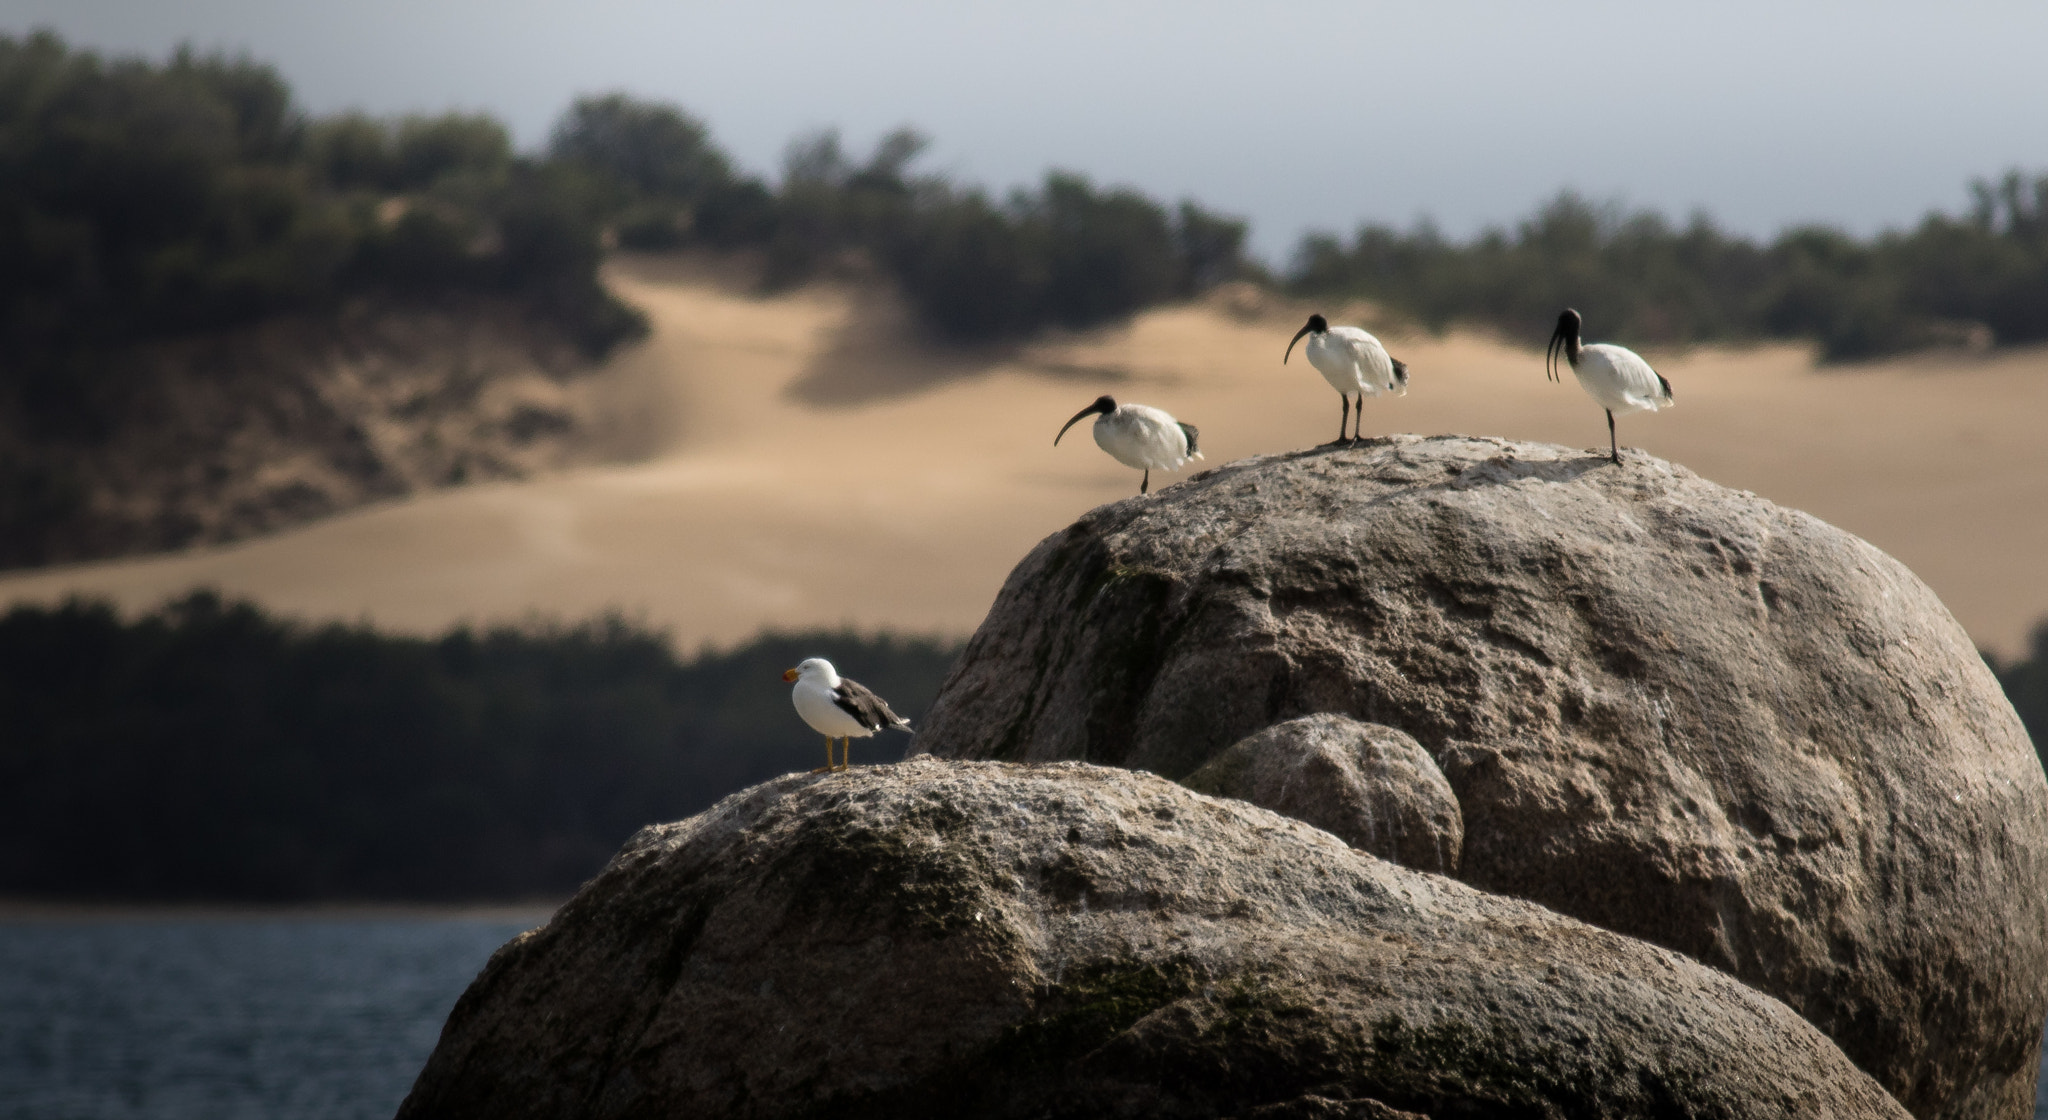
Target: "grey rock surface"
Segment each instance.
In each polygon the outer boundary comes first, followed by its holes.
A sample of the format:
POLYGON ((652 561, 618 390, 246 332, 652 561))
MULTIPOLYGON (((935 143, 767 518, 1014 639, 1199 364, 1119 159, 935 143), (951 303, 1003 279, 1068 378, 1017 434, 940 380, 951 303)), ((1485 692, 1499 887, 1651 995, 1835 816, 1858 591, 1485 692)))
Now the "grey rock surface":
POLYGON ((1462 880, 1683 952, 1788 1002, 1923 1119, 2030 1116, 2048 974, 2048 783, 2017 718, 1966 636, 1932 593, 1899 563, 1847 532, 1633 451, 1617 467, 1586 451, 1491 439, 1396 436, 1355 446, 1240 460, 1145 497, 1102 506, 1040 544, 1015 570, 923 723, 918 747, 943 756, 1034 761, 1077 759, 1187 776, 1238 740, 1293 717, 1328 711, 1405 730, 1437 759, 1463 811, 1462 880))
POLYGON ((1462 842, 1462 823, 1458 801, 1434 761, 1413 738, 1395 729, 1324 712, 1279 723, 1233 744, 1181 782, 1199 792, 1244 800, 1323 829, 1356 848, 1417 870, 1455 874, 1462 842))
POLYGON ((1240 1120, 1430 1120, 1423 1114, 1393 1109, 1379 1102, 1370 1100, 1335 1100, 1310 1093, 1292 1101, 1262 1106, 1243 1114, 1240 1120))
POLYGON ((1805 1021, 1777 1001, 1680 955, 1352 850, 1326 833, 1239 801, 1208 798, 1149 774, 1073 764, 1032 767, 922 759, 836 774, 789 776, 742 793, 687 821, 645 829, 546 926, 503 947, 458 1004, 400 1116, 404 1120, 671 1117, 944 1117, 1499 1116, 1901 1118, 1907 1113, 1805 1021))

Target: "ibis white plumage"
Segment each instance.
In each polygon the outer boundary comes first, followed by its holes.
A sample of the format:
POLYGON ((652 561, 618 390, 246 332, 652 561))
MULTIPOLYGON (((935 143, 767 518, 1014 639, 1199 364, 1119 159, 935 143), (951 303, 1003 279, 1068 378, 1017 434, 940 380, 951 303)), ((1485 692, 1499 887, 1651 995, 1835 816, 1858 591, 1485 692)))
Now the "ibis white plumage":
POLYGON ((1093 437, 1098 446, 1122 464, 1145 472, 1141 484, 1141 495, 1148 492, 1150 469, 1177 469, 1189 461, 1204 458, 1198 447, 1198 431, 1194 426, 1180 422, 1163 410, 1140 404, 1120 404, 1105 394, 1070 419, 1055 437, 1055 447, 1068 429, 1089 415, 1100 414, 1093 426, 1093 437))
POLYGON ((895 714, 877 694, 857 682, 839 675, 828 659, 810 658, 782 674, 785 682, 794 682, 791 701, 805 723, 827 738, 828 765, 813 773, 848 769, 851 737, 869 737, 881 730, 910 730, 910 722, 895 714), (834 761, 834 742, 844 740, 838 761, 834 761))
POLYGON ((1340 433, 1335 442, 1345 442, 1344 431, 1352 394, 1357 394, 1357 421, 1352 422, 1353 439, 1357 439, 1365 398, 1383 395, 1405 396, 1409 378, 1407 364, 1393 358, 1377 338, 1361 328, 1346 326, 1331 327, 1323 315, 1314 313, 1289 342, 1282 364, 1289 360, 1293 346, 1305 335, 1310 339, 1304 349, 1310 363, 1340 395, 1340 433))
POLYGON ((1674 405, 1671 384, 1632 350, 1613 344, 1581 342, 1582 317, 1576 310, 1567 308, 1560 315, 1546 352, 1546 374, 1553 381, 1561 380, 1556 368, 1559 356, 1569 364, 1583 390, 1606 410, 1610 437, 1610 460, 1620 463, 1615 432, 1615 415, 1643 411, 1654 411, 1674 405))

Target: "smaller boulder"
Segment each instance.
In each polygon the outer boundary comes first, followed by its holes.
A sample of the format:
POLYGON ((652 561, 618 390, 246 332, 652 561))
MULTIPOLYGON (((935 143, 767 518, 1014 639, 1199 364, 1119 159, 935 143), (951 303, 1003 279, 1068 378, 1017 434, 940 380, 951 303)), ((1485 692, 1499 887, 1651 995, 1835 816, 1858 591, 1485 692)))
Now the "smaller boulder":
POLYGON ((1327 831, 1352 847, 1416 870, 1455 875, 1463 842, 1462 814, 1448 781, 1425 749, 1404 731, 1330 712, 1284 721, 1236 742, 1181 782, 1196 792, 1246 801, 1327 831))

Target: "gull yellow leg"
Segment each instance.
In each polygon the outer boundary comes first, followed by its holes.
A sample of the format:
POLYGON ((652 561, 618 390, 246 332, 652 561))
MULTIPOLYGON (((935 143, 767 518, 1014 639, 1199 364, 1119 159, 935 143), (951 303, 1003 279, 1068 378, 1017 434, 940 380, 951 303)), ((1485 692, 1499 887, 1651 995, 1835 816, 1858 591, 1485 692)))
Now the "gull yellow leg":
POLYGON ((850 765, 850 750, 851 736, 842 738, 839 769, 843 771, 848 769, 850 765))
POLYGON ((831 771, 833 768, 832 764, 833 756, 833 739, 827 736, 827 765, 822 768, 817 768, 810 772, 815 773, 822 773, 831 771))

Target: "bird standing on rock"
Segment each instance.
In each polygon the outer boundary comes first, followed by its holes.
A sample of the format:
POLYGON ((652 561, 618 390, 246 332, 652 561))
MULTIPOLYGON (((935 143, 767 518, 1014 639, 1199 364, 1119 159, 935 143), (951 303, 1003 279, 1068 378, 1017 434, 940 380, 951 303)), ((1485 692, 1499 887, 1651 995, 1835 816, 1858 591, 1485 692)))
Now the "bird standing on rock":
POLYGON ((1615 415, 1673 406, 1672 385, 1635 352, 1615 344, 1581 344, 1582 317, 1576 310, 1568 308, 1561 313, 1546 352, 1546 375, 1553 381, 1561 380, 1555 367, 1561 355, 1571 367, 1582 389, 1606 410, 1610 437, 1610 460, 1620 464, 1615 433, 1615 415))
POLYGON ((895 714, 877 694, 857 682, 840 676, 828 659, 810 658, 782 674, 785 682, 794 682, 791 701, 805 723, 827 738, 828 764, 812 773, 847 769, 850 761, 850 737, 868 737, 884 729, 910 730, 910 722, 895 714), (834 764, 834 741, 844 740, 839 760, 834 764))
POLYGON ((1198 431, 1194 426, 1180 422, 1163 410, 1140 404, 1118 404, 1111 396, 1103 395, 1070 419, 1055 438, 1055 447, 1068 429, 1087 416, 1100 413, 1100 417, 1093 426, 1093 436, 1097 445, 1123 465, 1145 471, 1141 484, 1141 495, 1148 492, 1150 469, 1177 469, 1189 461, 1204 458, 1198 447, 1198 431))
POLYGON ((1305 335, 1310 336, 1304 352, 1309 361, 1340 394, 1340 433, 1334 443, 1345 442, 1344 427, 1350 408, 1350 394, 1357 394, 1357 419, 1352 426, 1354 441, 1358 436, 1358 423, 1362 422, 1364 399, 1385 394, 1405 396, 1409 378, 1406 364, 1392 357, 1374 336, 1361 328, 1346 326, 1330 327, 1322 314, 1313 314, 1289 342, 1282 364, 1289 360, 1293 346, 1305 335))

